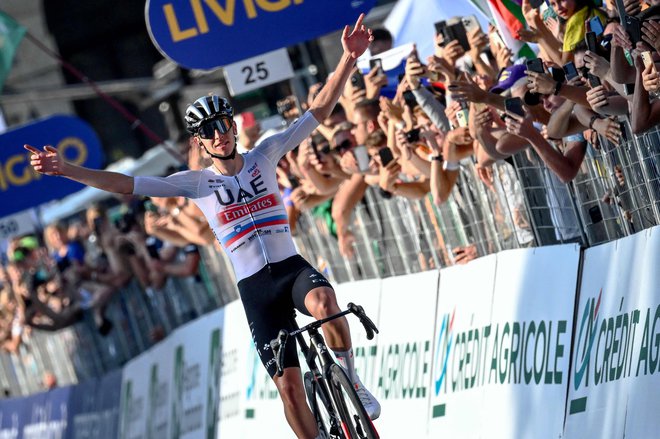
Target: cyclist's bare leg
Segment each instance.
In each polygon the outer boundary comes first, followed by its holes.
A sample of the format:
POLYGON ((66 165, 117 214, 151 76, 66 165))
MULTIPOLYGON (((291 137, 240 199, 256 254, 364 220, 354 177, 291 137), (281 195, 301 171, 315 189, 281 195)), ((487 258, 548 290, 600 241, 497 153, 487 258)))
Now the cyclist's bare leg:
POLYGON ((307 403, 300 368, 293 367, 285 368, 281 377, 275 376, 273 378, 278 390, 283 403, 286 418, 291 428, 299 439, 316 439, 318 435, 318 429, 316 423, 307 403))
MULTIPOLYGON (((319 287, 311 290, 305 297, 305 306, 315 319, 321 319, 341 312, 336 300, 335 292, 330 288, 326 287, 319 287)), ((349 326, 345 317, 332 320, 322 326, 324 337, 328 346, 335 351, 347 351, 352 347, 349 326)))

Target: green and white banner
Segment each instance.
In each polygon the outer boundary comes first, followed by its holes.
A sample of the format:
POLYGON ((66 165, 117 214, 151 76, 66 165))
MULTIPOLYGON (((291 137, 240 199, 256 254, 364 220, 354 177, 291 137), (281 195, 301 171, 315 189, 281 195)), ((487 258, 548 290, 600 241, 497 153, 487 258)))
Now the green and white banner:
POLYGON ((660 421, 658 414, 660 406, 660 295, 660 226, 632 236, 585 251, 583 273, 576 319, 573 361, 567 406, 565 438, 606 437, 633 439, 644 439, 658 436, 660 421))
POLYGON ((425 437, 427 432, 427 416, 432 357, 432 343, 439 272, 434 270, 417 274, 387 278, 382 281, 381 303, 379 320, 381 332, 378 337, 376 368, 378 379, 377 383, 365 383, 380 402, 382 406, 381 418, 375 424, 378 429, 383 431, 383 437, 403 437, 418 438, 425 437))
POLYGON ((531 249, 507 251, 476 260, 465 266, 453 267, 442 271, 436 323, 429 423, 430 437, 448 436, 466 438, 514 438, 518 437, 555 438, 562 436, 563 412, 568 376, 571 332, 580 248, 570 245, 531 249))

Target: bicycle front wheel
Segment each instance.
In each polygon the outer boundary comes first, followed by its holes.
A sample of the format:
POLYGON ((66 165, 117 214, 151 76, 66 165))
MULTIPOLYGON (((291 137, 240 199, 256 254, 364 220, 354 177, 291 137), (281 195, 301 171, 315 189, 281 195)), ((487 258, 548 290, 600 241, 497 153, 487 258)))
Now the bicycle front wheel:
POLYGON ((335 402, 341 418, 345 436, 349 439, 379 439, 379 436, 375 429, 371 420, 367 414, 352 384, 343 369, 337 364, 332 364, 329 369, 330 386, 332 395, 335 402))

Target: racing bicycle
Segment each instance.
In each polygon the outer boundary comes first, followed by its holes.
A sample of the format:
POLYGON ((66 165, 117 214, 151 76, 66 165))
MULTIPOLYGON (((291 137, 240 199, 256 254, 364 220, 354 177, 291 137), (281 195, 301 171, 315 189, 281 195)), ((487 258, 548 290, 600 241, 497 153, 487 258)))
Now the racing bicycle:
POLYGON ((304 373, 304 385, 309 404, 321 434, 331 439, 378 439, 379 436, 371 420, 367 414, 350 380, 341 366, 335 362, 318 329, 325 323, 349 314, 355 314, 363 325, 370 341, 378 330, 361 306, 349 302, 347 310, 299 328, 295 320, 295 312, 292 318, 293 331, 281 330, 277 338, 272 340, 270 345, 276 361, 277 375, 282 377, 283 371, 282 367, 287 340, 291 337, 295 338, 309 368, 309 372, 304 373), (311 342, 309 347, 303 335, 307 331, 311 342))

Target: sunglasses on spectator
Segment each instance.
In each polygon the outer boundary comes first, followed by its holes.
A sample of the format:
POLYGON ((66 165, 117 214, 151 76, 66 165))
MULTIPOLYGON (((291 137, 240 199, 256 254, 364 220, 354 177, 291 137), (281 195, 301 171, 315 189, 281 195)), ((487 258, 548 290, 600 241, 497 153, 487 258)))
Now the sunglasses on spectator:
POLYGON ((213 139, 215 134, 215 130, 217 130, 222 134, 229 132, 233 125, 231 118, 220 118, 212 121, 203 123, 198 130, 198 135, 203 139, 213 139))
POLYGON ((345 140, 338 144, 332 151, 341 155, 352 148, 353 147, 353 143, 349 139, 345 139, 345 140))
POLYGON ((24 261, 31 252, 31 250, 26 248, 21 247, 17 247, 13 252, 12 254, 11 261, 17 263, 15 262, 20 262, 24 261))

